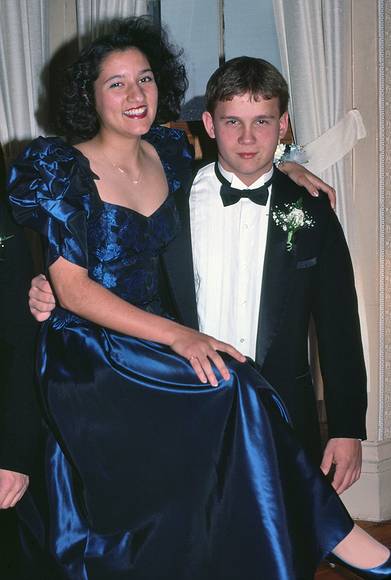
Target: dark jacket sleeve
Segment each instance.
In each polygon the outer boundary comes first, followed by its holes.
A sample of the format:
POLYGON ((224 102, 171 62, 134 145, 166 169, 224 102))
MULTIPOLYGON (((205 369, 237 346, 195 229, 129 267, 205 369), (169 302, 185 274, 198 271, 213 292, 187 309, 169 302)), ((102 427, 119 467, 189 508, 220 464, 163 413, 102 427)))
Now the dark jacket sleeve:
POLYGON ((29 474, 33 466, 37 450, 41 424, 34 379, 35 344, 38 326, 28 310, 28 291, 32 275, 32 261, 28 246, 22 229, 14 224, 4 204, 0 205, 0 234, 4 240, 0 249, 0 406, 0 468, 29 474))
POLYGON ((329 437, 349 437, 366 439, 365 421, 367 404, 366 373, 363 352, 353 271, 350 255, 342 228, 334 212, 328 206, 325 211, 328 215, 326 231, 319 261, 318 277, 315 296, 314 316, 318 340, 320 362, 324 387, 329 437))

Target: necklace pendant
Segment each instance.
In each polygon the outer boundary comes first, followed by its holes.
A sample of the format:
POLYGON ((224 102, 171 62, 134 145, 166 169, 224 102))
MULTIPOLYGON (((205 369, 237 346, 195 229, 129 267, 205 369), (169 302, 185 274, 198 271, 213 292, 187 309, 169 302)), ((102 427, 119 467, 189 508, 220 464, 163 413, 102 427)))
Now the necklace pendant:
POLYGON ((128 179, 132 184, 136 185, 140 182, 142 177, 141 173, 141 169, 137 179, 132 179, 127 170, 114 163, 102 152, 103 156, 109 162, 112 167, 128 179))

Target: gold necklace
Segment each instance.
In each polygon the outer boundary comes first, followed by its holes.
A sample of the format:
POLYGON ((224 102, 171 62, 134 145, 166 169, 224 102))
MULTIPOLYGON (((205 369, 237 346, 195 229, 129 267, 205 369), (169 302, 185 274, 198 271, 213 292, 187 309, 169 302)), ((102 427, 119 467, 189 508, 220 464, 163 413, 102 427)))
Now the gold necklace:
POLYGON ((128 171, 111 161, 107 155, 102 151, 102 153, 105 159, 109 162, 111 166, 124 176, 131 181, 131 183, 135 185, 139 184, 142 178, 142 172, 141 168, 138 177, 134 179, 129 175, 128 171))

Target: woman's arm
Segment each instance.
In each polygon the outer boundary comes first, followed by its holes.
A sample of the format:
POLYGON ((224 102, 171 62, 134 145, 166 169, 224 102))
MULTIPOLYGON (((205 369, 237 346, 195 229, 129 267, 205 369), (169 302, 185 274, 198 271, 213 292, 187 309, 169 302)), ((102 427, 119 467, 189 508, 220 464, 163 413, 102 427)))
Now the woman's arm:
POLYGON ((217 351, 226 352, 240 362, 244 362, 246 358, 232 346, 167 319, 144 311, 128 303, 88 277, 87 270, 60 257, 50 266, 49 270, 54 289, 60 305, 64 308, 99 325, 137 338, 154 341, 168 346, 175 352, 189 360, 201 382, 205 383, 209 381, 213 386, 217 386, 218 382, 212 367, 212 362, 219 371, 224 379, 229 379, 229 372, 223 360, 217 351))
POLYGON ((319 190, 323 191, 329 197, 330 205, 334 210, 336 206, 336 193, 334 188, 327 184, 322 180, 303 166, 295 162, 289 161, 283 161, 278 164, 278 169, 284 173, 298 185, 307 189, 308 193, 315 197, 319 197, 319 190))

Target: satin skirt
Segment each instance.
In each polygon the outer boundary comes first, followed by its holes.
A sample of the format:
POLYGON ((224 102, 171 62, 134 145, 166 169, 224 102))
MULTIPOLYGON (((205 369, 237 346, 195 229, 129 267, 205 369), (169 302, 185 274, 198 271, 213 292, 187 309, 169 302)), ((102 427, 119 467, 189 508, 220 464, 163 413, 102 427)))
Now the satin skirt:
POLYGON ((99 327, 59 310, 43 328, 40 344, 39 373, 48 429, 44 462, 45 468, 44 493, 29 492, 20 506, 25 550, 32 578, 82 580, 310 580, 321 559, 352 529, 353 524, 343 505, 319 470, 308 459, 296 440, 280 398, 251 364, 227 360, 231 377, 214 388, 200 383, 188 362, 164 346, 128 337, 99 327))

